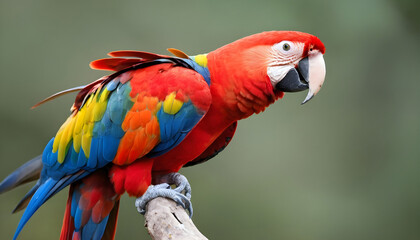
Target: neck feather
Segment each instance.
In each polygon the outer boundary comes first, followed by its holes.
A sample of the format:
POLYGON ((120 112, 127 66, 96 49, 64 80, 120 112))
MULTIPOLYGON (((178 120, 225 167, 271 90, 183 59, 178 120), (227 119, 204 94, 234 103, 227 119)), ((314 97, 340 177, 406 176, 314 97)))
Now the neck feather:
POLYGON ((253 114, 261 112, 269 105, 279 98, 283 96, 283 92, 275 92, 267 75, 267 71, 265 55, 262 53, 266 49, 252 49, 248 51, 240 51, 240 49, 229 49, 223 48, 207 54, 207 58, 211 79, 211 91, 213 100, 212 107, 217 107, 229 118, 236 120, 242 119, 248 117, 253 114))

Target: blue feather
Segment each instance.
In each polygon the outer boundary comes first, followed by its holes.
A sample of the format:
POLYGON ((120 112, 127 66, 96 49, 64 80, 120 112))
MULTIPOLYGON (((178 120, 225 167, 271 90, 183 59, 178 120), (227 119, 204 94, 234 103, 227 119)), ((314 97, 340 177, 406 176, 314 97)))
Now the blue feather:
POLYGON ((202 75, 207 84, 210 86, 211 82, 210 76, 210 72, 209 72, 208 68, 201 66, 196 62, 191 59, 181 59, 184 61, 189 65, 196 71, 201 75, 202 75))
POLYGON ((75 215, 78 207, 78 203, 81 196, 79 192, 77 191, 73 191, 72 196, 71 211, 71 215, 74 219, 75 217, 75 215))
MULTIPOLYGON (((80 168, 84 166, 87 162, 88 159, 87 158, 84 152, 83 148, 80 148, 78 156, 77 167, 80 168)), ((68 163, 69 162, 65 161, 61 164, 63 165, 67 165, 68 163)))
POLYGON ((34 194, 31 199, 20 221, 14 236, 13 239, 15 240, 21 231, 24 226, 39 207, 46 201, 55 194, 70 184, 88 175, 90 172, 80 171, 78 173, 71 175, 65 176, 64 178, 56 180, 50 177, 44 180, 41 178, 42 181, 39 187, 34 194))
POLYGON ((89 158, 87 162, 87 167, 91 169, 95 169, 97 167, 98 163, 98 158, 100 153, 99 151, 100 139, 96 138, 92 138, 91 142, 89 158))
POLYGON ((111 162, 114 158, 117 152, 120 140, 120 139, 112 137, 113 136, 104 136, 103 138, 102 136, 103 149, 102 153, 105 160, 111 162))
POLYGON ((119 85, 116 90, 118 94, 112 94, 109 99, 106 111, 107 112, 109 113, 110 119, 114 124, 121 125, 123 121, 128 110, 132 107, 134 103, 132 102, 130 97, 129 94, 131 92, 131 88, 128 83, 123 85, 119 85))
POLYGON ((101 239, 107 225, 108 219, 109 219, 109 215, 107 216, 97 225, 96 230, 92 238, 94 240, 99 240, 101 239))
POLYGON ((31 179, 39 177, 42 167, 42 155, 40 155, 29 161, 23 165, 21 166, 8 176, 0 183, 0 193, 2 193, 20 185, 26 182, 31 180, 31 179))
POLYGON ((82 222, 83 210, 79 208, 79 206, 77 205, 75 214, 74 218, 74 222, 75 228, 76 230, 80 230, 82 225, 82 222))
POLYGON ((77 165, 78 157, 79 157, 77 152, 75 150, 73 146, 70 149, 71 153, 70 151, 70 156, 69 161, 71 165, 75 166, 77 165))
POLYGON ((97 224, 94 223, 91 218, 90 218, 88 222, 84 225, 82 229, 80 230, 82 234, 81 235, 81 239, 92 239, 92 237, 96 229, 97 225, 97 224))
POLYGON ((57 159, 52 156, 52 150, 54 139, 53 137, 48 143, 44 149, 43 154, 43 162, 44 166, 48 167, 52 166, 56 163, 57 159))
POLYGON ((26 223, 39 207, 45 202, 48 197, 50 190, 56 185, 58 181, 50 178, 42 184, 35 193, 29 203, 24 213, 21 218, 16 231, 14 235, 13 240, 15 240, 16 239, 26 223))
POLYGON ((115 90, 115 89, 118 85, 120 81, 120 77, 117 77, 111 81, 107 84, 106 88, 108 91, 112 91, 115 90))
POLYGON ((199 121, 202 118, 203 114, 197 111, 196 107, 189 101, 184 103, 179 111, 175 114, 168 114, 164 112, 162 107, 157 113, 157 117, 159 122, 160 130, 160 136, 161 142, 156 146, 152 150, 147 156, 150 157, 154 157, 159 156, 167 152, 179 144, 199 121))

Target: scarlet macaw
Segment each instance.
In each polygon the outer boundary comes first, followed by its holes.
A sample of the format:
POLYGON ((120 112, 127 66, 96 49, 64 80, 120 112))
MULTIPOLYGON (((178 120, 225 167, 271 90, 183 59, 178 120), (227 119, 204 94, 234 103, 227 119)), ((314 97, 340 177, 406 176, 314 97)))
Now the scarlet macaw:
POLYGON ((55 94, 41 103, 66 93, 78 91, 70 116, 47 145, 42 155, 26 163, 6 178, 0 185, 0 193, 32 180, 38 179, 36 184, 19 203, 14 212, 26 208, 14 236, 16 238, 28 220, 43 203, 66 186, 71 185, 60 239, 114 239, 120 196, 126 192, 131 196, 138 197, 136 204, 140 212, 144 213, 146 202, 158 196, 172 198, 192 213, 190 187, 185 177, 177 173, 180 168, 204 162, 213 157, 227 146, 234 134, 238 120, 262 111, 276 100, 283 97, 284 92, 296 92, 310 88, 304 103, 318 93, 325 79, 324 44, 316 37, 306 33, 287 31, 272 31, 249 36, 236 41, 207 54, 189 56, 177 49, 169 49, 176 57, 136 51, 119 51, 108 53, 112 58, 101 59, 90 63, 93 69, 116 71, 88 85, 71 89, 55 94), (168 184, 176 184, 176 189, 170 189, 168 184))

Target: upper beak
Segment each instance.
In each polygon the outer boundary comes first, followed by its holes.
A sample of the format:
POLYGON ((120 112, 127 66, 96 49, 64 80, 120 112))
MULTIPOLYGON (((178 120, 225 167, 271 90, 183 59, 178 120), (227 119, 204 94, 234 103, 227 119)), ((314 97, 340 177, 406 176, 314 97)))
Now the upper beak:
POLYGON ((303 104, 307 102, 311 99, 318 93, 321 88, 325 78, 326 73, 326 69, 325 64, 322 53, 318 52, 317 53, 311 54, 307 57, 303 59, 298 63, 297 67, 290 69, 284 78, 276 84, 276 89, 285 92, 296 92, 304 90, 309 89, 308 93, 305 99, 302 103, 303 104))

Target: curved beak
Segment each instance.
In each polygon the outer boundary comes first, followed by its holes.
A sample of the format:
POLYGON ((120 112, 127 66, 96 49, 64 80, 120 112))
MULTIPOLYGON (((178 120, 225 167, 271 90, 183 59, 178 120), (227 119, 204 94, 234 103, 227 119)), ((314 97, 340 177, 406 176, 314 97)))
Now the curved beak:
POLYGON ((285 92, 296 92, 305 90, 309 88, 308 94, 302 104, 306 103, 311 99, 318 93, 321 88, 325 78, 326 73, 326 69, 325 64, 322 53, 318 52, 308 56, 300 61, 295 68, 291 68, 288 72, 283 79, 276 84, 276 89, 285 92))

